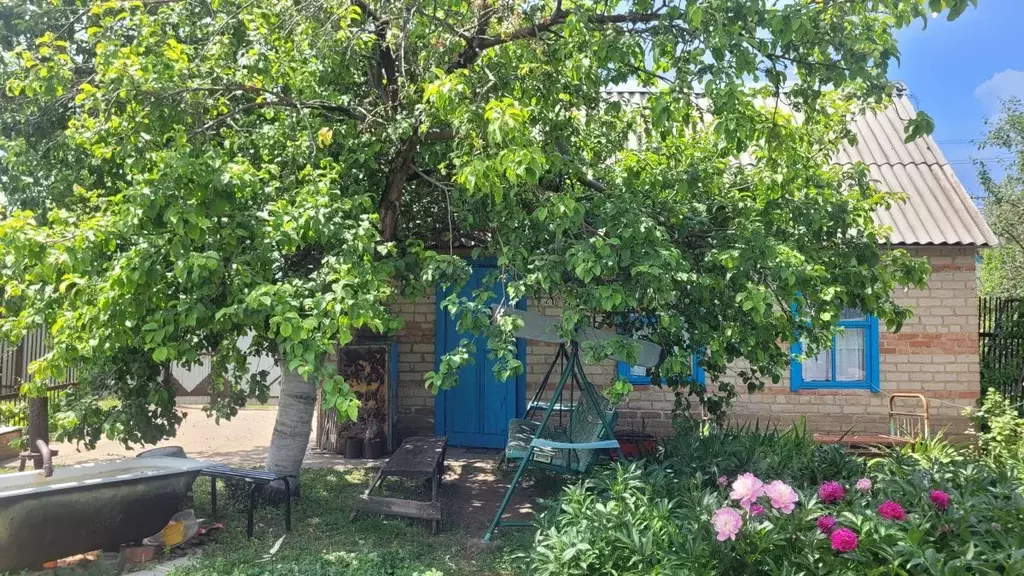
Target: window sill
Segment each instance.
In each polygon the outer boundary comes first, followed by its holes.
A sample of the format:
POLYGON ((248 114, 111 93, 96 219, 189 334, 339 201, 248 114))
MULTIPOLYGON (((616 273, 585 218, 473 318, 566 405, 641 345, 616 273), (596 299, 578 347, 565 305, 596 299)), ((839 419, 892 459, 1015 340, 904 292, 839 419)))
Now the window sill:
POLYGON ((854 391, 867 391, 873 393, 880 393, 880 385, 870 382, 804 382, 799 384, 793 383, 790 387, 790 391, 798 393, 805 391, 843 391, 847 390, 854 391))

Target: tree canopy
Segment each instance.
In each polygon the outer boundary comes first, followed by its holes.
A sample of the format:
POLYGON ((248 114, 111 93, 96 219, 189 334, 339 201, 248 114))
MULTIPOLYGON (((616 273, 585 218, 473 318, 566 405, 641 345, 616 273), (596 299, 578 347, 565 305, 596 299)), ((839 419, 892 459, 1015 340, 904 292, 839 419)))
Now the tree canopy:
MULTIPOLYGON (((49 329, 54 351, 34 365, 35 386, 73 366, 79 375, 63 418, 66 435, 93 441, 102 433, 127 441, 153 441, 172 432, 179 419, 163 370, 171 361, 189 365, 208 352, 225 389, 210 409, 227 417, 249 396, 266 394, 265 377, 245 372, 244 353, 274 353, 286 368, 324 384, 327 403, 352 416, 358 408, 348 385, 320 359, 360 329, 391 333, 403 326, 391 304, 467 278, 466 256, 494 258, 510 299, 560 302, 565 333, 586 322, 646 336, 668 351, 657 372, 672 385, 684 382, 694 352, 713 381, 743 357, 742 379, 751 390, 780 377, 790 358, 784 343, 804 338, 808 354, 828 345, 843 307, 860 307, 897 329, 911 312, 892 300, 894 286, 922 284, 928 267, 903 251, 884 247, 888 233, 872 216, 899 198, 873 187, 865 166, 830 164, 856 114, 888 104, 895 88, 886 75, 898 52, 894 31, 940 12, 953 20, 970 0, 626 0, 299 0, 284 3, 235 0, 23 0, 0 5, 0 67, 4 80, 0 133, 0 184, 6 199, 0 229, 0 333, 13 340, 35 326, 49 329), (619 98, 608 90, 628 82, 650 92, 640 103, 619 98), (248 352, 235 344, 252 333, 248 352)), ((510 317, 492 319, 481 295, 444 302, 465 328, 486 335, 501 377, 517 372, 510 317)), ((434 390, 455 384, 455 371, 474 344, 465 339, 425 380, 434 390)), ((698 393, 715 409, 736 392, 725 380, 698 393)), ((922 114, 908 123, 908 138, 928 131, 931 120, 922 114)), ((593 360, 616 350, 589 349, 593 360)))
POLYGON ((999 237, 1001 245, 983 251, 980 275, 980 290, 986 295, 1013 297, 1024 297, 1024 233, 1021 228, 1024 218, 1024 104, 1018 99, 1011 99, 1005 102, 1001 113, 995 120, 981 147, 985 149, 998 149, 1006 154, 1007 160, 993 167, 977 161, 980 181, 985 194, 983 201, 984 214, 994 233, 999 237))

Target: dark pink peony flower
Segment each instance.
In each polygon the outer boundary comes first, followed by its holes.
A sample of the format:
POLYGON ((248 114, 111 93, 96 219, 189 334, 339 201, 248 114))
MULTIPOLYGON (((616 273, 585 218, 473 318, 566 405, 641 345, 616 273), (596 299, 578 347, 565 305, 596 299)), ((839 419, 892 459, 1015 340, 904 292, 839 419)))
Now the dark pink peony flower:
POLYGON ((948 493, 940 490, 931 490, 929 497, 931 501, 940 512, 947 510, 950 504, 950 497, 948 493))
POLYGON ((824 515, 819 517, 816 522, 816 526, 822 533, 829 534, 835 529, 837 522, 835 517, 828 515, 824 515))
POLYGON ((749 512, 752 517, 758 517, 764 515, 765 511, 764 507, 759 504, 754 504, 750 505, 749 512))
POLYGON ((826 515, 818 518, 816 522, 816 526, 822 533, 829 534, 832 532, 836 525, 836 519, 832 516, 826 515))
POLYGON ((826 504, 830 504, 842 500, 845 496, 845 490, 839 482, 833 481, 826 481, 819 486, 818 493, 819 498, 826 504))
POLYGON ((856 549, 858 542, 857 535, 851 530, 847 528, 838 528, 832 532, 830 536, 831 544, 831 548, 835 551, 841 553, 850 552, 856 549))
POLYGON ((884 518, 889 520, 900 521, 905 519, 906 515, 904 508, 899 504, 891 500, 887 500, 880 505, 877 512, 884 518))
POLYGON ((729 482, 728 477, 724 475, 721 475, 717 480, 717 484, 721 487, 725 487, 729 482))

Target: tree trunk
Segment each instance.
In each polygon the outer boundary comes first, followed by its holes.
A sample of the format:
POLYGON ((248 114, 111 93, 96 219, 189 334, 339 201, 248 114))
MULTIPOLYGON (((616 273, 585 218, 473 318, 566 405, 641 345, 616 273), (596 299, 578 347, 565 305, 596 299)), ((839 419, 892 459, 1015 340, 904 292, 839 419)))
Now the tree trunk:
MULTIPOLYGON (((288 476, 291 483, 292 496, 299 496, 299 472, 303 462, 311 433, 311 424, 316 402, 316 386, 282 366, 281 388, 277 415, 268 454, 266 469, 270 472, 288 476)), ((283 483, 279 486, 272 486, 274 492, 283 492, 283 483)))

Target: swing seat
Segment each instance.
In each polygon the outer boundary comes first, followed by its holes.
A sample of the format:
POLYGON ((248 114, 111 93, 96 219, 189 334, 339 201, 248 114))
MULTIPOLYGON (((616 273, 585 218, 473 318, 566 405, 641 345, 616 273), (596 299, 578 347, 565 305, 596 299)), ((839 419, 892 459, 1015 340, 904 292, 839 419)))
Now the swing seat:
MULTIPOLYGON (((509 422, 508 438, 505 450, 506 462, 519 461, 528 456, 532 444, 531 465, 563 472, 585 473, 596 460, 598 450, 617 447, 615 440, 607 440, 601 415, 586 397, 582 397, 569 413, 567 427, 549 427, 540 431, 540 422, 526 419, 514 419, 509 422)), ((608 400, 599 394, 595 394, 598 406, 613 429, 617 419, 617 413, 608 400)))

